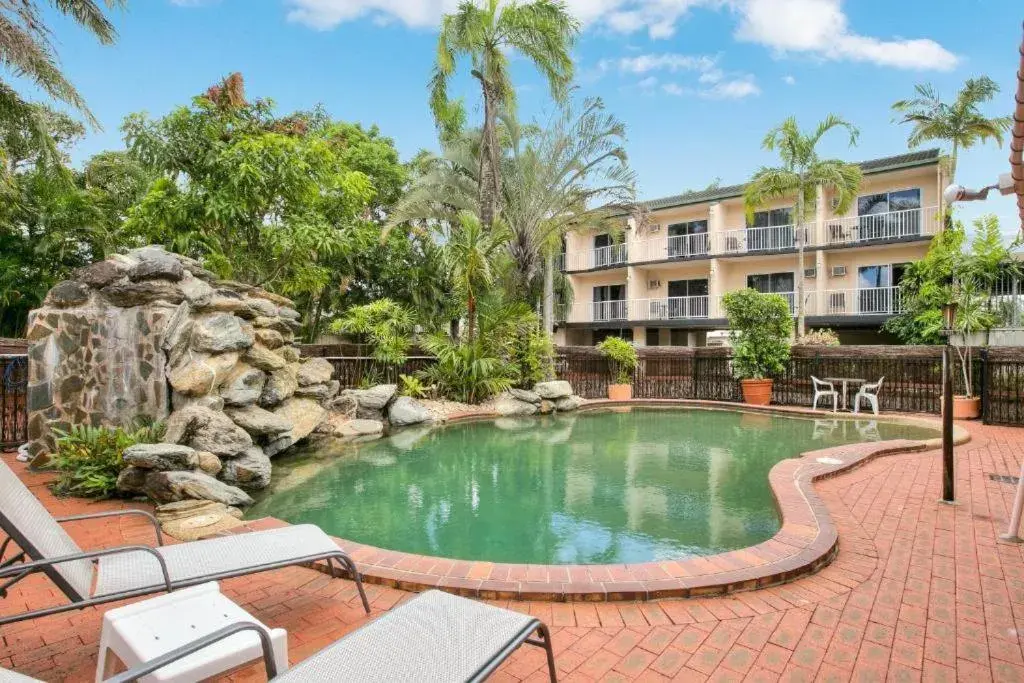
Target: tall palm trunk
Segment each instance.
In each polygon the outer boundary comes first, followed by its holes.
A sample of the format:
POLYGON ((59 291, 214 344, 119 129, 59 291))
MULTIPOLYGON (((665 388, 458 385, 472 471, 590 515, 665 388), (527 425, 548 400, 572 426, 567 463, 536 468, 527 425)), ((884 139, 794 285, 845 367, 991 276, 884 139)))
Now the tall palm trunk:
POLYGON ((797 317, 797 341, 805 335, 804 286, 804 256, 806 236, 803 228, 804 222, 803 218, 804 208, 803 204, 804 186, 804 181, 802 176, 798 189, 796 216, 796 234, 798 246, 798 270, 796 275, 797 289, 795 302, 797 317))
POLYGON ((553 309, 554 301, 554 255, 549 251, 545 255, 543 279, 542 322, 545 333, 549 335, 553 335, 554 325, 554 313, 553 309))
POLYGON ((497 210, 497 204, 500 191, 500 182, 498 165, 497 120, 497 99, 494 87, 481 73, 478 77, 481 83, 484 97, 484 124, 481 139, 479 180, 480 218, 482 223, 488 230, 492 227, 497 210))
POLYGON ((472 344, 474 340, 475 336, 476 310, 476 300, 474 295, 470 294, 467 298, 467 337, 468 343, 472 344))

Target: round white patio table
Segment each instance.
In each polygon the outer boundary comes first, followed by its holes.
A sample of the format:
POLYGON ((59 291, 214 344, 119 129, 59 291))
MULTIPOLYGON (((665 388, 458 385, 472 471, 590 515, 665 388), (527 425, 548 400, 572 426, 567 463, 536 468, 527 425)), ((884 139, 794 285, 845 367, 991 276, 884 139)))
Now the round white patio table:
MULTIPOLYGON (((251 622, 267 628, 236 604, 220 593, 218 582, 209 582, 108 611, 103 618, 96 674, 97 683, 116 673, 118 664, 128 668, 144 663, 223 628, 241 622, 251 622)), ((241 632, 212 644, 195 653, 167 665, 141 680, 191 683, 218 675, 262 657, 261 641, 255 632, 241 632)), ((285 629, 268 629, 279 673, 288 669, 287 636, 285 629)))
POLYGON ((841 406, 843 410, 847 410, 848 401, 847 392, 848 384, 852 384, 854 385, 866 383, 867 379, 855 378, 833 377, 825 377, 824 380, 830 382, 837 383, 841 383, 842 388, 841 393, 841 406))

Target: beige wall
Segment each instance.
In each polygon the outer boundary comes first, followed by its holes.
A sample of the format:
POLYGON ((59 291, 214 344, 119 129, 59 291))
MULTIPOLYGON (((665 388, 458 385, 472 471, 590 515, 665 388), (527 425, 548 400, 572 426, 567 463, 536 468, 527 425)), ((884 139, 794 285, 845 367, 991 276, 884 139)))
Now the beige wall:
POLYGON ((708 279, 710 274, 710 267, 708 259, 688 262, 660 264, 650 267, 637 267, 633 269, 635 274, 631 280, 632 287, 630 293, 631 298, 640 299, 655 299, 668 297, 668 282, 675 280, 708 279), (653 280, 660 280, 660 286, 654 289, 649 289, 649 283, 653 280))
POLYGON ((857 277, 858 268, 866 266, 895 264, 912 262, 922 259, 928 250, 929 242, 919 242, 915 244, 827 250, 825 252, 825 271, 819 274, 818 281, 822 283, 822 288, 826 290, 853 289, 858 288, 857 277), (846 266, 847 274, 842 277, 831 277, 830 273, 833 266, 846 266))
MULTIPOLYGON (((923 208, 936 207, 940 204, 939 192, 939 179, 937 166, 929 166, 864 176, 860 188, 859 195, 867 195, 884 192, 917 188, 921 188, 921 204, 923 208)), ((853 217, 858 215, 856 201, 845 214, 837 214, 831 211, 832 193, 825 193, 827 205, 827 218, 836 217, 853 217)))

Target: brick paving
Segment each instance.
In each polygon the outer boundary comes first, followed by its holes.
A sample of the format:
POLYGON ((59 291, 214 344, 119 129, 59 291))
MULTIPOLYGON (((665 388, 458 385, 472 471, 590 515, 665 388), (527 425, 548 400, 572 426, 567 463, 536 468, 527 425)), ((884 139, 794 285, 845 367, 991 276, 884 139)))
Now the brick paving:
MULTIPOLYGON (((810 681, 815 680, 919 680, 1024 681, 1024 657, 1019 633, 1024 625, 1024 548, 999 541, 1014 493, 1013 485, 991 480, 989 474, 1017 475, 1024 456, 1024 429, 968 425, 973 441, 957 449, 958 506, 938 504, 942 464, 937 450, 882 457, 852 471, 814 485, 839 531, 839 551, 834 562, 815 574, 784 585, 715 598, 609 603, 497 602, 535 615, 552 625, 560 680, 810 681)), ((364 616, 352 584, 301 567, 222 582, 223 591, 266 623, 288 629, 291 660, 299 661, 407 598, 410 594, 380 585, 367 585, 374 614, 364 616)), ((3 627, 0 638, 0 665, 48 680, 84 681, 93 678, 101 610, 89 609, 3 627)), ((84 547, 96 547, 150 540, 152 532, 137 520, 75 523, 69 530, 84 547)), ((45 580, 37 576, 11 591, 0 604, 2 614, 55 602, 59 596, 45 580)), ((547 680, 542 652, 529 648, 517 652, 492 680, 547 680)), ((24 474, 25 479, 56 515, 123 506, 54 499, 44 487, 46 475, 24 474)), ((230 676, 235 680, 259 680, 263 673, 253 667, 230 676)))

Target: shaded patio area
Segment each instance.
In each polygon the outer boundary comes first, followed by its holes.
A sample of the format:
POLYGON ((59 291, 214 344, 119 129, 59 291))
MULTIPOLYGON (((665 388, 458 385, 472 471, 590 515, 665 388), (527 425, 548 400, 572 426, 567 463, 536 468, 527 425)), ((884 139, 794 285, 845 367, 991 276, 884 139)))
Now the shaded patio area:
MULTIPOLYGON (((608 603, 498 602, 537 615, 552 627, 561 680, 681 679, 750 680, 1024 680, 1024 660, 1019 633, 1024 627, 1024 548, 996 541, 1005 526, 1015 487, 1000 477, 1016 477, 1024 454, 1024 430, 970 424, 973 441, 957 449, 958 506, 940 506, 941 462, 938 450, 881 457, 857 469, 814 485, 839 530, 839 551, 835 562, 815 574, 785 585, 717 598, 608 603)), ((353 584, 304 568, 292 568, 221 582, 225 593, 267 624, 288 629, 291 661, 299 661, 411 595, 376 585, 367 585, 374 614, 363 614, 353 584)), ((84 681, 93 679, 102 611, 90 609, 6 626, 0 633, 0 666, 48 680, 84 681)), ((152 541, 152 530, 143 521, 100 521, 71 524, 69 530, 83 548, 152 541)), ((50 475, 29 473, 9 455, 3 456, 56 516, 114 508, 124 504, 55 499, 44 486, 50 475)), ((56 603, 61 597, 44 578, 37 576, 16 586, 0 605, 3 614, 56 603)), ((531 648, 516 653, 493 680, 545 680, 544 654, 531 648)), ((251 668, 231 676, 233 680, 261 680, 262 670, 251 668)))

